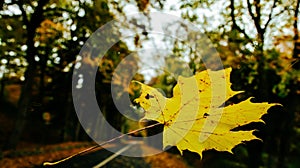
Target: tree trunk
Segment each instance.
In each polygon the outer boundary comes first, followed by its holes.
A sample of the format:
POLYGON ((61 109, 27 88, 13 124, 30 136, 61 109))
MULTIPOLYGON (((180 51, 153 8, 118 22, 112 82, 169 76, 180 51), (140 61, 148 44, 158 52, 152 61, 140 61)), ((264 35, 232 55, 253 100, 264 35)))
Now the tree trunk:
POLYGON ((297 59, 292 63, 294 68, 294 69, 298 69, 299 71, 300 67, 300 56, 299 58, 300 44, 299 37, 298 22, 299 6, 300 0, 297 0, 296 9, 295 7, 294 16, 294 20, 295 18, 293 26, 294 28, 294 39, 293 37, 294 42, 293 57, 293 58, 297 59))
POLYGON ((24 126, 25 126, 26 122, 26 117, 30 109, 29 109, 31 101, 32 95, 32 88, 34 81, 34 72, 35 74, 34 68, 28 68, 27 73, 28 74, 27 77, 25 85, 23 86, 19 102, 18 107, 18 113, 16 122, 14 130, 11 135, 9 139, 9 140, 5 146, 5 149, 10 149, 15 148, 22 134, 24 126))
POLYGON ((3 76, 3 78, 1 80, 0 93, 0 100, 3 100, 4 99, 4 95, 5 81, 5 76, 3 76))
POLYGON ((16 121, 14 130, 4 148, 7 149, 15 148, 23 132, 24 127, 26 124, 26 119, 27 115, 30 110, 31 100, 32 102, 32 96, 34 81, 36 74, 37 67, 35 62, 34 57, 36 53, 36 49, 34 46, 34 39, 36 31, 40 24, 43 20, 43 11, 44 13, 43 7, 50 1, 48 0, 39 1, 38 5, 35 10, 31 17, 33 19, 29 20, 26 12, 23 7, 24 3, 22 0, 16 2, 20 9, 22 13, 22 17, 24 25, 26 25, 27 34, 26 46, 27 44, 26 58, 28 65, 27 69, 25 73, 25 83, 22 90, 18 105, 18 113, 16 121))

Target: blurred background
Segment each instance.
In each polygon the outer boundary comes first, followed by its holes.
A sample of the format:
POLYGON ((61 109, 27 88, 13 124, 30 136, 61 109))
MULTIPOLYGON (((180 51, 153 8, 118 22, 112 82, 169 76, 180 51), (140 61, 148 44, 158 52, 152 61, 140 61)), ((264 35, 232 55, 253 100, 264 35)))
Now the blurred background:
MULTIPOLYGON (((233 149, 234 154, 212 151, 205 152, 201 161, 199 156, 191 152, 184 152, 183 156, 171 158, 175 160, 180 158, 190 167, 216 167, 220 165, 227 167, 300 167, 300 85, 300 59, 299 16, 299 0, 292 1, 282 0, 244 0, 240 1, 230 0, 177 1, 165 0, 60 0, 5 0, 0 2, 0 140, 1 148, 0 155, 1 163, 13 168, 17 159, 32 156, 31 165, 42 163, 50 157, 36 157, 44 152, 44 147, 55 144, 62 144, 51 151, 58 151, 66 144, 70 145, 70 149, 90 146, 85 143, 91 142, 78 121, 72 101, 72 73, 79 59, 91 66, 98 66, 95 88, 100 107, 107 120, 117 129, 124 133, 139 128, 139 123, 125 118, 116 108, 111 97, 111 82, 114 71, 119 64, 127 55, 134 53, 134 59, 127 60, 126 64, 141 70, 132 78, 163 90, 167 97, 172 97, 172 87, 177 83, 175 77, 156 67, 143 69, 146 62, 144 58, 153 57, 160 61, 159 64, 178 69, 184 69, 183 62, 195 73, 206 69, 203 59, 215 70, 220 69, 215 63, 213 57, 204 57, 205 46, 203 51, 178 39, 166 37, 158 37, 147 32, 152 25, 151 18, 144 22, 149 13, 157 11, 172 14, 192 23, 207 36, 218 53, 224 66, 234 68, 231 77, 234 90, 242 90, 246 91, 239 99, 254 96, 256 102, 278 102, 284 107, 273 107, 263 118, 267 125, 257 125, 260 131, 256 134, 264 141, 250 141, 233 149), (100 27, 113 19, 131 23, 121 29, 112 30, 118 36, 131 32, 132 36, 123 39, 110 48, 101 61, 89 60, 78 55, 86 40, 100 27), (127 16, 141 11, 146 18, 142 19, 127 16), (142 50, 150 46, 153 52, 148 55, 142 50), (26 147, 34 150, 24 151, 26 147)), ((133 86, 127 88, 126 82, 131 80, 124 70, 114 81, 115 93, 119 99, 129 94, 133 98, 138 96, 138 88, 133 86)), ((129 105, 126 114, 138 119, 142 117, 142 111, 129 105)), ((167 152, 178 156, 176 149, 172 149, 167 152)), ((148 130, 154 134, 157 130, 148 130)), ((73 153, 65 153, 65 157, 73 153)), ((21 159, 20 164, 26 162, 21 159)))

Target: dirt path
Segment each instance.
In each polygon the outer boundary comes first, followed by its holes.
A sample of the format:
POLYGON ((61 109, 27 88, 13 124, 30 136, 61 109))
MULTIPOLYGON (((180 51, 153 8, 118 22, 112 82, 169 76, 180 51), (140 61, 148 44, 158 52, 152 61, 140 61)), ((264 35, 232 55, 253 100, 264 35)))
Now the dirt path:
MULTIPOLYGON (((28 148, 19 149, 15 151, 4 151, 2 154, 2 158, 0 161, 0 168, 32 168, 43 167, 42 163, 46 161, 56 161, 66 157, 83 150, 95 144, 87 142, 68 142, 54 145, 38 146, 32 146, 28 148)), ((135 157, 119 156, 114 159, 106 164, 103 168, 120 168, 118 167, 127 168, 149 168, 153 167, 158 168, 187 168, 186 164, 180 156, 164 152, 157 155, 145 157, 135 157)), ((105 159, 113 154, 113 153, 104 149, 98 149, 83 155, 79 157, 74 158, 68 161, 52 167, 60 167, 77 168, 82 167, 87 168, 92 167, 96 165, 105 159)), ((156 150, 150 147, 143 146, 143 150, 156 150)), ((110 145, 111 148, 120 148, 123 146, 118 146, 110 145)))

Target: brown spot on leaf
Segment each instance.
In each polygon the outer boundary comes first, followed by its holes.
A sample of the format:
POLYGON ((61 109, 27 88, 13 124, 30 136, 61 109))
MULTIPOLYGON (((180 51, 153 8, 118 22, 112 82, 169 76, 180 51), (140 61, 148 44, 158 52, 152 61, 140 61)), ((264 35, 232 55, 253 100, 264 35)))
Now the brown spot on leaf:
POLYGON ((153 98, 155 97, 152 95, 147 94, 145 97, 146 99, 153 98))
POLYGON ((209 114, 208 113, 204 113, 203 118, 205 118, 209 116, 209 114))

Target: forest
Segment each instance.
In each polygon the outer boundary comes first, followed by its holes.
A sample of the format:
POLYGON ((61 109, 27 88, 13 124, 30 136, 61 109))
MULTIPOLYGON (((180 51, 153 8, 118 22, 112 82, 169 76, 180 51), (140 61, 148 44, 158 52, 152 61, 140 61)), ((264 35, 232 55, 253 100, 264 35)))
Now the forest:
MULTIPOLYGON (((158 0, 9 0, 2 0, 0 4, 0 161, 0 167, 153 167, 176 167, 180 168, 207 167, 293 168, 300 167, 300 120, 300 73, 299 0, 290 1, 286 0, 204 0, 198 1, 158 0), (261 118, 263 122, 254 122, 236 129, 252 129, 258 140, 246 141, 233 147, 231 152, 214 149, 206 150, 200 155, 196 151, 180 150, 174 145, 162 151, 164 127, 155 121, 141 121, 147 111, 143 106, 134 100, 143 94, 139 82, 155 88, 166 98, 175 97, 176 88, 183 76, 189 77, 207 70, 218 71, 223 69, 231 69, 230 80, 232 91, 244 91, 223 103, 225 107, 248 99, 257 104, 265 102, 278 104, 269 109, 261 118), (71 159, 61 160, 73 155, 71 159), (79 153, 90 148, 87 152, 79 153)), ((148 100, 152 96, 148 94, 144 98, 148 100)), ((204 119, 209 115, 205 112, 204 119)), ((223 95, 217 91, 216 95, 223 95)))

